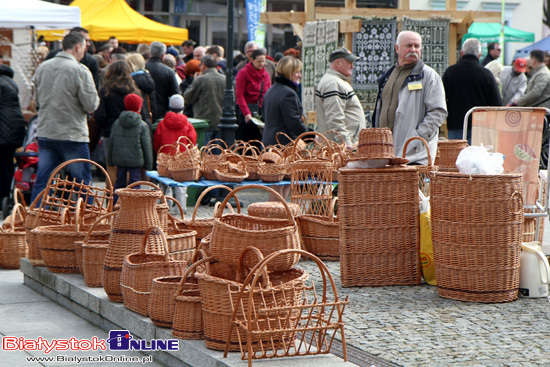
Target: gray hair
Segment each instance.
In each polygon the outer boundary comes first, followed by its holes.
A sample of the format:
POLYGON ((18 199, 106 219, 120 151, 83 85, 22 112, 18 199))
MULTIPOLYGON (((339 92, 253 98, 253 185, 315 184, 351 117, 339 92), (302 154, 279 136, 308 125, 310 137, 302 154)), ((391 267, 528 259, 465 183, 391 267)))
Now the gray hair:
POLYGON ((112 53, 111 56, 112 59, 115 60, 126 60, 126 54, 118 53, 112 53))
POLYGON ((257 46, 257 43, 254 41, 250 41, 246 43, 244 47, 244 52, 246 55, 247 50, 252 47, 257 46))
POLYGON ((461 50, 464 56, 465 55, 473 55, 477 57, 481 54, 481 44, 479 40, 474 38, 468 38, 463 44, 461 50))
POLYGON ((398 35, 396 39, 395 45, 396 45, 399 47, 403 37, 405 34, 409 33, 417 35, 420 39, 422 39, 421 35, 419 33, 412 31, 401 31, 398 35))
POLYGON ((162 58, 162 57, 166 52, 166 45, 160 42, 155 41, 151 43, 150 48, 150 53, 151 57, 157 57, 162 58))
POLYGON ((217 67, 217 63, 215 59, 212 55, 206 55, 202 57, 201 62, 205 67, 209 68, 213 68, 217 67))

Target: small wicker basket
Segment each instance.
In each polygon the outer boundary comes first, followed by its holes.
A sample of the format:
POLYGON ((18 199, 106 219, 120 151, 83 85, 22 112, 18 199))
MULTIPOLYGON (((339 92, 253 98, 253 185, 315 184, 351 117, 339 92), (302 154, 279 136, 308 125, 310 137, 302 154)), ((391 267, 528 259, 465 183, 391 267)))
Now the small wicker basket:
POLYGON ((25 217, 25 208, 20 204, 15 204, 11 215, 9 219, 9 225, 7 229, 0 229, 0 268, 7 269, 19 269, 20 265, 20 259, 28 256, 28 249, 25 237, 26 237, 25 229, 21 227, 16 226, 16 218, 22 218, 24 223, 25 217))

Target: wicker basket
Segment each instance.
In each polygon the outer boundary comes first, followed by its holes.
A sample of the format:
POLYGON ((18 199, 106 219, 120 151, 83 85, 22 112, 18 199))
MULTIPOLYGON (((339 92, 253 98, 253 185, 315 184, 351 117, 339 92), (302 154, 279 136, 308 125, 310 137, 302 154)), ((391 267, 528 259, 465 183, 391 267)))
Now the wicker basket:
POLYGON ((246 170, 246 165, 244 159, 240 156, 234 153, 225 153, 220 155, 218 161, 216 169, 214 169, 215 176, 218 181, 233 183, 239 183, 243 181, 248 177, 248 173, 246 170), (238 157, 239 161, 238 163, 233 163, 229 160, 234 157, 238 157))
MULTIPOLYGON (((282 219, 287 218, 287 213, 284 206, 281 202, 275 201, 269 201, 267 202, 262 202, 252 203, 248 206, 247 211, 248 215, 256 217, 269 218, 278 218, 282 219)), ((287 203, 288 208, 289 208, 292 215, 295 216, 299 215, 299 208, 298 204, 291 203, 287 203)))
MULTIPOLYGON (((177 223, 177 229, 183 229, 192 230, 196 231, 196 245, 198 246, 201 240, 212 232, 212 230, 214 223, 214 217, 196 218, 198 210, 200 206, 201 201, 204 197, 209 192, 215 189, 224 189, 231 193, 232 189, 227 186, 223 185, 215 185, 207 188, 201 193, 196 202, 192 216, 190 220, 186 220, 181 223, 177 223)), ((237 205, 237 209, 240 214, 240 204, 236 196, 235 198, 237 205)), ((217 207, 214 210, 216 213, 217 207)))
POLYGON ((100 216, 113 210, 113 185, 107 173, 103 167, 96 162, 86 159, 74 159, 65 162, 56 167, 49 177, 43 197, 38 208, 40 219, 55 224, 63 223, 60 218, 63 212, 66 207, 71 213, 76 211, 77 207, 81 211, 80 220, 82 225, 91 225, 100 216), (68 177, 61 177, 62 173, 71 165, 85 165, 87 164, 94 165, 105 177, 105 187, 92 186, 91 183, 79 182, 68 177), (82 203, 78 206, 79 199, 82 203))
POLYGON ((441 297, 474 302, 506 302, 518 298, 519 274, 523 218, 523 194, 522 175, 518 173, 510 173, 498 175, 466 175, 455 172, 438 172, 433 180, 431 189, 432 235, 438 292, 441 297))
POLYGON ((189 138, 181 136, 176 144, 177 148, 177 153, 168 160, 168 168, 173 179, 180 182, 193 181, 198 181, 200 178, 200 153, 197 147, 193 144, 189 138), (179 141, 183 138, 187 139, 188 143, 183 143, 179 141), (182 145, 186 149, 182 152, 178 151, 182 145))
POLYGON ((19 269, 20 265, 20 259, 28 256, 28 249, 26 241, 26 236, 25 229, 17 226, 16 221, 17 218, 21 218, 24 223, 25 217, 25 208, 20 204, 15 204, 11 215, 9 219, 9 225, 7 229, 0 229, 0 268, 7 269, 19 269))
POLYGON ((370 128, 366 129, 361 129, 359 136, 359 143, 357 149, 358 154, 366 159, 393 158, 394 156, 394 149, 392 133, 389 128, 370 128))
POLYGON ((273 147, 268 147, 260 156, 260 161, 258 173, 259 177, 262 181, 270 183, 279 182, 283 179, 287 171, 287 166, 286 166, 283 154, 277 149, 273 147))
POLYGON ((217 153, 223 152, 222 153, 228 149, 227 144, 223 140, 219 139, 215 139, 210 141, 207 145, 203 146, 200 151, 201 153, 201 175, 207 180, 216 180, 216 176, 214 171, 217 167, 219 156, 217 153))
POLYGON ((175 151, 175 148, 173 144, 168 144, 160 147, 158 151, 157 158, 157 171, 160 176, 162 176, 170 178, 171 176, 170 171, 168 167, 168 163, 175 151), (165 147, 169 147, 170 149, 169 153, 161 152, 165 147))
POLYGON ((331 144, 323 135, 313 132, 307 132, 302 134, 296 139, 291 156, 293 160, 290 164, 291 172, 291 202, 299 204, 302 214, 328 215, 329 208, 332 198, 332 173, 336 167, 332 159, 334 153, 331 144), (309 136, 310 141, 306 149, 298 150, 306 136, 309 136), (320 157, 323 153, 326 157, 320 157))
POLYGON ((83 266, 82 270, 85 284, 89 287, 103 287, 102 277, 103 279, 103 265, 109 244, 108 240, 104 241, 94 241, 91 243, 83 243, 82 248, 83 266))
POLYGON ((23 195, 19 189, 15 188, 14 191, 14 205, 11 214, 5 217, 1 226, 0 225, 0 230, 7 230, 13 227, 24 230, 27 206, 23 195), (19 204, 22 207, 17 211, 15 211, 15 206, 19 204))
POLYGON ((332 199, 331 210, 332 215, 327 216, 313 215, 299 215, 297 219, 304 249, 323 260, 334 260, 338 261, 340 258, 340 247, 339 220, 334 214, 337 197, 332 199))
MULTIPOLYGON (((25 223, 26 239, 28 247, 28 254, 29 262, 34 266, 45 266, 44 262, 40 253, 37 236, 32 230, 38 227, 55 224, 41 218, 38 205, 45 193, 45 188, 35 199, 27 209, 25 223)), ((65 220, 60 217, 61 222, 65 220)), ((58 225, 62 223, 54 223, 58 225)))
POLYGON ((125 307, 142 315, 148 316, 149 302, 152 284, 152 280, 157 277, 166 276, 177 276, 183 274, 186 267, 186 262, 172 259, 168 254, 166 247, 166 238, 161 228, 157 226, 153 226, 148 228, 142 241, 140 252, 127 255, 124 260, 122 271, 120 277, 120 283, 125 307), (153 234, 158 235, 162 238, 164 246, 164 254, 152 253, 147 253, 146 248, 148 237, 153 234))
MULTIPOLYGON (((342 299, 338 296, 336 285, 327 267, 320 259, 305 251, 299 250, 285 250, 271 254, 251 270, 241 287, 232 314, 232 321, 229 335, 233 335, 233 331, 237 330, 242 360, 247 359, 250 367, 253 359, 265 359, 322 354, 330 353, 331 344, 339 331, 341 340, 345 340, 343 316, 344 309, 348 302, 348 298, 342 299), (296 252, 303 257, 308 258, 316 264, 320 273, 314 277, 322 280, 314 285, 313 279, 298 279, 284 283, 284 294, 281 298, 281 292, 277 285, 272 284, 261 288, 261 298, 254 292, 249 292, 250 289, 256 290, 263 279, 268 263, 288 252, 296 252)), ((226 358, 232 341, 228 338, 224 355, 226 358)), ((345 344, 343 343, 344 360, 347 354, 345 344)), ((291 364, 287 361, 280 365, 291 364)), ((273 280, 273 273, 268 276, 273 280)))
POLYGON ((169 276, 165 277, 157 277, 152 280, 151 295, 149 301, 148 313, 151 320, 155 325, 162 327, 171 328, 173 323, 175 306, 175 294, 178 288, 182 278, 181 276, 169 276))
POLYGON ((180 282, 175 293, 175 308, 172 329, 172 335, 182 339, 204 339, 204 330, 202 304, 198 282, 198 280, 195 276, 196 269, 200 266, 207 265, 214 258, 206 257, 203 252, 203 259, 199 261, 195 261, 187 270, 180 282))
POLYGON ((456 166, 456 160, 459 154, 464 148, 468 147, 468 140, 438 140, 438 167, 443 171, 449 171, 458 172, 458 168, 456 166))
MULTIPOLYGON (((261 218, 238 214, 227 214, 222 216, 224 210, 218 210, 215 214, 215 220, 212 232, 211 249, 213 255, 218 261, 236 265, 240 254, 246 248, 250 246, 257 246, 264 256, 276 251, 284 249, 300 249, 301 245, 297 225, 284 199, 275 190, 259 185, 249 185, 236 188, 227 196, 222 204, 222 209, 228 203, 229 199, 244 189, 260 189, 269 192, 283 204, 287 215, 285 219, 261 218)), ((282 256, 270 264, 270 271, 283 271, 292 268, 300 258, 295 253, 287 256, 282 256)), ((250 256, 245 259, 245 266, 252 267, 255 263, 254 257, 250 256)))
MULTIPOLYGON (((114 219, 110 238, 109 239, 109 247, 105 259, 103 271, 103 285, 105 292, 108 296, 110 301, 115 302, 123 302, 121 287, 120 277, 124 260, 127 255, 139 251, 140 245, 147 228, 161 225, 157 209, 157 200, 162 198, 164 194, 159 190, 131 189, 125 188, 116 190, 119 197, 117 207, 120 202, 120 207, 114 219)), ((160 237, 155 241, 149 241, 148 246, 148 252, 163 253, 163 244, 160 237)))
MULTIPOLYGON (((239 311, 235 316, 236 319, 242 320, 248 311, 247 303, 239 307, 237 300, 242 287, 244 258, 251 254, 244 254, 251 251, 248 247, 239 257, 239 266, 236 272, 229 278, 223 278, 216 274, 216 269, 210 265, 204 273, 196 273, 195 276, 198 280, 202 304, 204 323, 204 337, 206 347, 213 349, 222 350, 226 349, 227 342, 229 351, 240 351, 237 330, 230 331, 234 309, 238 307, 239 311)), ((308 275, 304 270, 295 268, 285 271, 267 273, 264 268, 262 279, 263 283, 252 290, 256 311, 276 306, 294 306, 300 304, 303 294, 301 290, 308 275), (270 296, 265 298, 268 302, 262 302, 266 294, 270 296)), ((269 321, 259 320, 259 328, 265 330, 270 328, 269 321)), ((290 343, 294 337, 290 335, 284 335, 285 341, 290 343)), ((250 288, 243 292, 242 298, 249 296, 250 288)), ((253 338, 252 343, 256 344, 263 338, 253 338)), ((256 249, 255 257, 261 256, 256 249)), ((262 336, 267 341, 268 336, 262 336)))
POLYGON ((116 214, 116 212, 112 212, 102 216, 95 221, 89 228, 87 232, 86 237, 81 241, 75 241, 75 250, 76 262, 79 270, 86 279, 83 255, 83 248, 84 244, 96 244, 94 243, 103 244, 107 244, 110 236, 111 228, 111 224, 107 222, 116 214))
MULTIPOLYGON (((248 174, 247 180, 259 180, 260 178, 258 173, 260 164, 259 154, 260 152, 258 148, 251 143, 259 143, 263 148, 263 143, 256 140, 252 140, 247 142, 243 142, 237 147, 232 151, 235 153, 240 153, 241 158, 244 160, 246 170, 248 174)), ((230 159, 234 163, 238 163, 238 160, 234 158, 230 159)))
POLYGON ((421 280, 419 232, 419 217, 418 170, 413 166, 396 166, 377 169, 354 169, 344 168, 340 169, 338 213, 340 224, 340 269, 342 286, 358 286, 407 285, 420 284, 421 280))
POLYGON ((166 234, 168 254, 175 260, 186 261, 184 262, 190 263, 192 259, 196 246, 196 236, 197 232, 193 230, 181 229, 169 229, 166 234))

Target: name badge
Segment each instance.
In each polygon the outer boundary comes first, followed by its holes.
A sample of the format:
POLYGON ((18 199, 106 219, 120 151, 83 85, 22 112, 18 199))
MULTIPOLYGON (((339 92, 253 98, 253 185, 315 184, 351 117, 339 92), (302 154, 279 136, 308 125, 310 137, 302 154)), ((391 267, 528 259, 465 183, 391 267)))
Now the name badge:
POLYGON ((422 88, 422 83, 423 82, 419 81, 408 82, 408 90, 421 90, 422 88))

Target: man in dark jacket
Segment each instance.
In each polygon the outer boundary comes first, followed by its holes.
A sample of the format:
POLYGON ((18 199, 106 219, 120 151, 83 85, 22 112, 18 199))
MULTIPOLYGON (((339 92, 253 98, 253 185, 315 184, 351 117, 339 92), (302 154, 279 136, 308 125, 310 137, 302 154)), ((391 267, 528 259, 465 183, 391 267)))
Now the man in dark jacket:
POLYGON ((488 51, 487 55, 486 55, 481 64, 482 66, 486 66, 489 62, 493 61, 499 58, 501 53, 501 49, 500 44, 496 42, 491 42, 493 43, 489 43, 487 47, 488 51))
POLYGON ((156 107, 153 112, 154 113, 153 118, 156 121, 162 119, 169 109, 168 106, 170 97, 175 94, 178 94, 178 85, 174 71, 167 66, 163 64, 162 60, 164 55, 166 52, 166 47, 162 42, 151 42, 150 49, 150 57, 147 61, 145 66, 153 78, 155 85, 155 95, 156 107))
MULTIPOLYGON (((476 106, 501 106, 502 101, 495 78, 492 73, 478 62, 481 52, 481 45, 478 39, 467 39, 462 46, 461 57, 458 63, 447 68, 442 78, 445 90, 448 112, 447 121, 448 135, 449 139, 462 139, 463 135, 463 126, 464 118, 468 110, 476 106)), ((471 121, 468 122, 468 140, 471 144, 471 121)))
POLYGON ((217 63, 212 55, 205 55, 201 60, 201 72, 200 76, 196 77, 190 87, 185 91, 184 96, 186 103, 192 105, 193 112, 193 116, 197 118, 209 120, 209 125, 206 132, 204 144, 207 144, 210 140, 221 137, 218 126, 220 122, 220 118, 224 97, 225 80, 226 78, 217 71, 217 63))
POLYGON ((13 156, 16 148, 20 147, 23 141, 25 133, 25 123, 20 106, 18 95, 18 88, 16 84, 13 80, 14 72, 8 65, 0 65, 0 164, 0 198, 9 197, 11 183, 14 171, 13 156))

